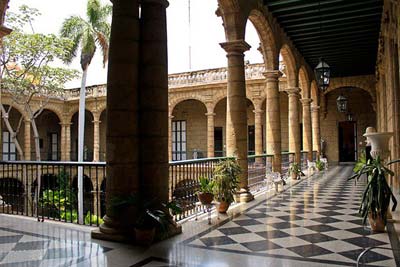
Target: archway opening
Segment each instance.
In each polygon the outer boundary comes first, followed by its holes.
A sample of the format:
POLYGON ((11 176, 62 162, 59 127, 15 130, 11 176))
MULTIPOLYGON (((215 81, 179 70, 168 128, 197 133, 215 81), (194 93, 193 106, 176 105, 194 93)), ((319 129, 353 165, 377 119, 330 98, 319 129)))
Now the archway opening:
MULTIPOLYGON (((93 124, 94 118, 91 112, 85 109, 85 125, 84 142, 83 157, 83 161, 93 161, 93 148, 94 128, 93 124)), ((78 160, 78 130, 79 112, 76 112, 73 116, 71 122, 72 122, 71 129, 71 160, 76 161, 78 160)))
POLYGON ((205 105, 200 100, 188 99, 177 104, 174 108, 172 114, 173 118, 171 127, 172 133, 172 161, 203 158, 207 156, 207 120, 206 116, 207 110, 205 105))

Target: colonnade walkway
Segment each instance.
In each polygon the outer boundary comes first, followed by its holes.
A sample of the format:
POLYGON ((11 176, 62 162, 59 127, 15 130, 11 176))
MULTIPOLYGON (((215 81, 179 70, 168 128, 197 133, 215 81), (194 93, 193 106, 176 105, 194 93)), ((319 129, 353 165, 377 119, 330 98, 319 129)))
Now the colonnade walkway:
POLYGON ((389 222, 386 233, 372 233, 368 227, 364 227, 361 220, 357 215, 359 201, 365 185, 365 181, 356 184, 346 179, 351 173, 352 166, 334 166, 328 171, 306 178, 297 183, 287 187, 285 191, 276 195, 272 192, 260 192, 253 202, 238 205, 225 216, 213 214, 211 221, 212 225, 208 225, 207 216, 200 216, 197 222, 193 219, 183 223, 183 234, 147 248, 142 248, 128 245, 90 239, 91 228, 50 222, 39 223, 33 219, 0 214, 0 266, 162 266, 211 266, 215 267, 240 266, 355 266, 357 257, 366 247, 378 247, 365 254, 362 260, 366 266, 400 266, 399 225, 399 211, 393 214, 397 220, 389 222))

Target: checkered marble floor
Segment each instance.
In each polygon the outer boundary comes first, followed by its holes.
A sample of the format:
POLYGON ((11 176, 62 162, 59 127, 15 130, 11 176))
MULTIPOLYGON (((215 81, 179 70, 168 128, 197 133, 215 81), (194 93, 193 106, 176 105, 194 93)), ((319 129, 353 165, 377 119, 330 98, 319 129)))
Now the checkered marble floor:
POLYGON ((101 255, 110 250, 109 248, 90 242, 75 241, 79 238, 69 239, 64 239, 47 236, 19 230, 4 227, 0 227, 0 266, 14 267, 15 266, 37 267, 46 266, 66 266, 76 265, 88 259, 101 255))
POLYGON ((354 266, 358 255, 367 247, 380 247, 365 255, 363 263, 372 266, 396 266, 396 262, 400 267, 399 258, 398 237, 390 233, 391 225, 388 225, 389 233, 374 233, 362 225, 362 221, 358 216, 359 201, 365 185, 365 181, 356 184, 346 179, 351 173, 351 167, 343 167, 332 175, 320 175, 302 182, 281 194, 256 204, 238 216, 217 227, 210 229, 183 242, 186 246, 217 251, 231 252, 246 255, 253 255, 305 261, 342 266, 354 266))

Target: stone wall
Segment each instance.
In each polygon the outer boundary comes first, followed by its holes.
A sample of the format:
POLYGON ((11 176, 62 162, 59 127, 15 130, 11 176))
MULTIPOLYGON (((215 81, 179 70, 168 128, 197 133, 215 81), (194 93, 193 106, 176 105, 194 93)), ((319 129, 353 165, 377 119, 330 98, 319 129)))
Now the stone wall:
POLYGON ((337 111, 336 98, 342 93, 347 97, 349 110, 352 113, 353 119, 356 123, 357 133, 357 143, 359 152, 363 150, 365 146, 365 138, 362 136, 365 132, 366 127, 371 126, 376 128, 376 114, 373 109, 371 96, 365 90, 357 88, 340 88, 326 94, 327 111, 326 116, 322 113, 320 118, 321 126, 321 136, 326 142, 326 154, 329 162, 336 163, 339 161, 339 148, 338 123, 346 120, 346 115, 337 111))

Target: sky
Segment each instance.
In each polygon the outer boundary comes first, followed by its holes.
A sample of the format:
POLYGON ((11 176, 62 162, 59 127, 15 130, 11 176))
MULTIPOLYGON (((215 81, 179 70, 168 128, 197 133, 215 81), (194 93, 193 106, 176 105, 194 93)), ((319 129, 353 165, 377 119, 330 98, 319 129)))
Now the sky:
MULTIPOLYGON (((225 67, 227 63, 226 54, 219 44, 225 41, 224 31, 221 18, 216 16, 215 12, 217 8, 217 0, 190 0, 190 18, 191 23, 189 28, 189 10, 188 6, 189 0, 169 0, 170 4, 167 10, 168 54, 168 62, 169 73, 175 73, 212 68, 225 67), (189 65, 189 44, 191 48, 191 69, 189 65)), ((71 15, 78 15, 84 18, 86 9, 86 0, 11 0, 9 4, 9 11, 17 12, 19 6, 24 4, 39 10, 41 15, 33 24, 36 33, 53 33, 58 34, 63 21, 71 15)), ((107 73, 107 67, 103 68, 101 53, 97 52, 88 70, 87 85, 103 84, 106 83, 107 73)), ((246 42, 251 45, 251 50, 245 53, 245 59, 252 63, 258 63, 262 62, 262 57, 260 53, 257 49, 260 42, 257 34, 251 22, 248 22, 246 32, 246 42)), ((80 86, 80 77, 64 85, 67 88, 75 88, 80 86)), ((68 67, 79 70, 81 70, 78 56, 68 67)), ((103 4, 107 3, 112 4, 107 0, 100 0, 103 4)))

